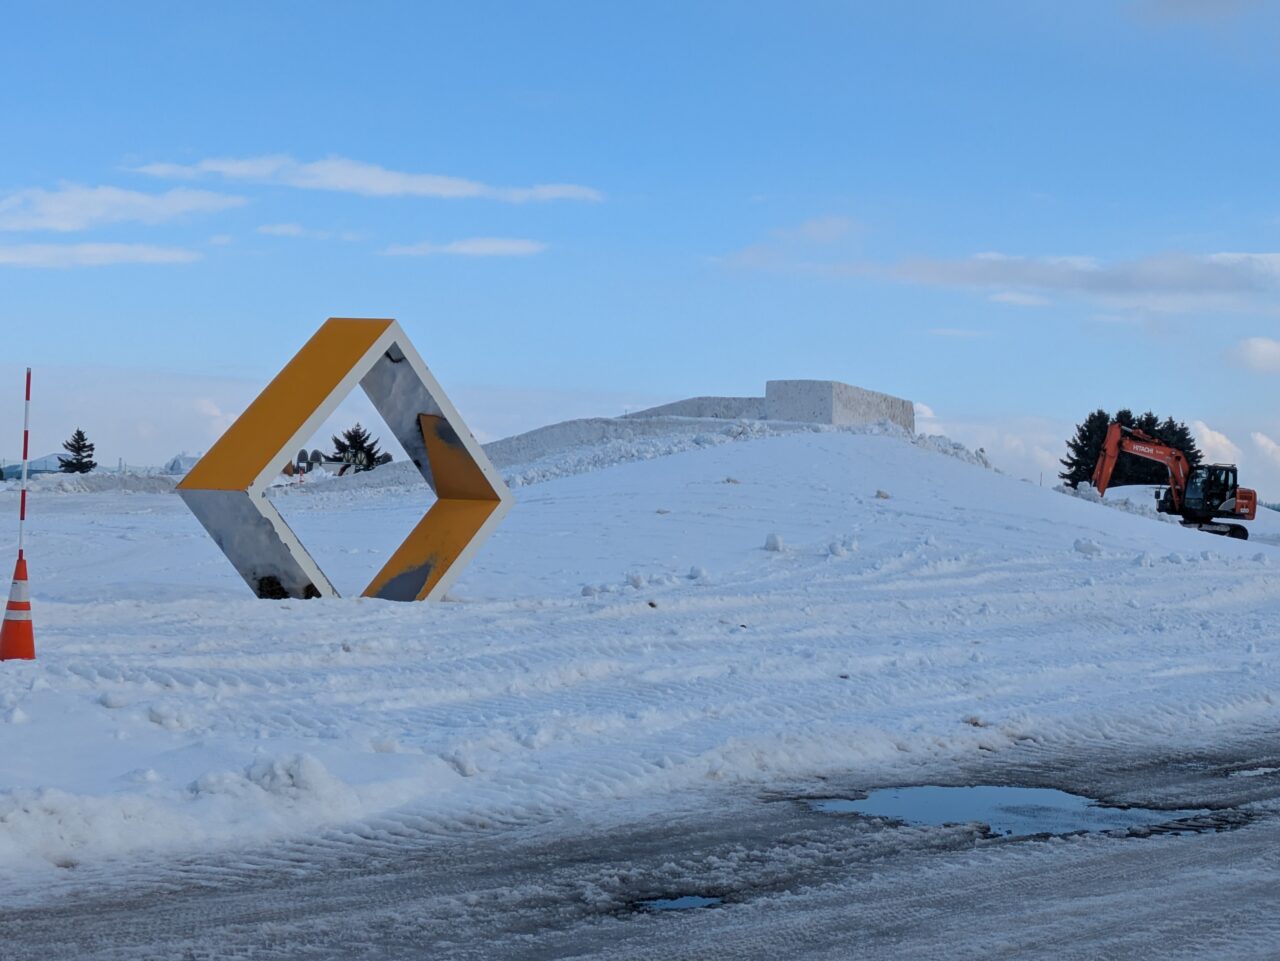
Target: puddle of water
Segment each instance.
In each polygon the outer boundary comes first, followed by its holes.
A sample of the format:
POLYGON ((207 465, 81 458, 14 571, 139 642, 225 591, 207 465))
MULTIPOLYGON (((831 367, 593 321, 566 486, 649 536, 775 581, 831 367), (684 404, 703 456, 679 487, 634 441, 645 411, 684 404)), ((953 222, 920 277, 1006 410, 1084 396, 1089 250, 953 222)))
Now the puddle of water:
POLYGON ((640 906, 646 909, 657 911, 693 909, 718 905, 722 903, 722 899, 718 897, 708 897, 689 895, 672 898, 664 898, 641 901, 640 906))
POLYGON ((1053 789, 997 786, 952 787, 916 786, 873 791, 864 799, 817 799, 809 802, 812 809, 824 813, 852 813, 889 818, 917 825, 937 825, 983 822, 997 835, 1016 836, 1114 830, 1155 825, 1204 813, 1200 811, 1176 811, 1106 807, 1088 798, 1053 789))

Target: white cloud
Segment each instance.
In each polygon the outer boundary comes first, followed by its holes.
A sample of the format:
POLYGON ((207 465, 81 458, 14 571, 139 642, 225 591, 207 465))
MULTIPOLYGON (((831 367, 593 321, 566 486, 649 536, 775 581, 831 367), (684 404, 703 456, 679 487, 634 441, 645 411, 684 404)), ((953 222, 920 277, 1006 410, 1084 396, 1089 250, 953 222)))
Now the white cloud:
POLYGON ((994 466, 1015 476, 1051 486, 1059 483, 1058 473, 1062 468, 1059 460, 1066 452, 1065 440, 1075 432, 1070 422, 1027 416, 1001 418, 967 419, 939 418, 928 405, 916 404, 917 430, 922 433, 942 434, 975 450, 981 449, 994 466))
POLYGON ((1198 446, 1204 454, 1206 460, 1213 463, 1238 463, 1241 458, 1242 450, 1224 434, 1211 428, 1203 420, 1195 420, 1190 424, 1198 446))
POLYGON ((953 259, 916 258, 883 265, 863 260, 839 262, 798 256, 797 250, 836 235, 830 228, 815 229, 803 224, 796 228, 774 231, 772 240, 747 246, 717 260, 736 267, 804 269, 849 277, 884 277, 911 284, 981 291, 993 302, 1022 307, 1040 307, 1062 298, 1075 298, 1108 308, 1147 313, 1139 322, 1151 326, 1155 317, 1208 309, 1280 314, 1280 252, 1220 252, 1204 254, 1165 253, 1127 261, 1108 261, 1088 256, 1032 257, 989 252, 953 259))
POLYGON ((1148 13, 1160 19, 1228 19, 1260 5, 1257 0, 1146 0, 1143 6, 1148 13))
POLYGON ((334 156, 311 162, 301 162, 286 154, 249 158, 212 158, 188 165, 165 163, 154 163, 135 168, 136 172, 168 179, 196 179, 207 176, 218 176, 229 180, 286 186, 304 189, 346 192, 369 196, 391 197, 414 196, 451 199, 482 198, 514 203, 560 200, 599 201, 603 199, 601 192, 586 186, 559 183, 517 187, 495 186, 468 179, 435 174, 395 171, 370 163, 334 156))
POLYGON ((807 220, 794 227, 777 229, 773 235, 785 242, 816 244, 829 244, 834 243, 846 236, 853 227, 853 222, 847 218, 839 216, 824 216, 807 220))
POLYGON ((1243 339, 1231 352, 1231 356, 1240 364, 1253 370, 1265 373, 1280 373, 1280 340, 1259 336, 1243 339))
POLYGON ((733 267, 748 269, 765 269, 792 266, 786 253, 777 246, 769 244, 753 244, 722 256, 711 258, 713 262, 721 263, 733 267))
POLYGON ((204 419, 202 426, 203 431, 216 437, 227 430, 238 416, 236 413, 226 411, 212 398, 206 396, 195 398, 192 404, 194 411, 204 419))
POLYGON ((797 248, 808 248, 832 245, 844 238, 856 225, 852 220, 841 216, 829 215, 810 219, 792 227, 777 228, 771 231, 769 241, 750 245, 723 256, 714 258, 716 262, 735 267, 751 269, 790 268, 807 266, 796 260, 797 248))
MULTIPOLYGON (((1174 312, 1210 307, 1243 308, 1269 302, 1272 307, 1280 287, 1280 253, 1223 252, 1204 255, 1162 254, 1137 260, 1106 263, 1091 257, 1026 257, 987 252, 960 259, 919 259, 905 261, 884 269, 888 275, 906 282, 926 285, 991 290, 994 297, 1010 302, 1011 295, 1025 303, 1053 294, 1081 297, 1103 303, 1174 312)), ((849 273, 865 273, 870 269, 860 264, 846 268, 849 273)))
POLYGON ((1109 326, 1142 326, 1146 321, 1142 316, 1131 314, 1110 314, 1094 313, 1088 319, 1088 323, 1109 326))
POLYGON ((257 232, 265 235, 278 236, 300 237, 305 235, 307 232, 301 225, 294 223, 283 223, 279 224, 270 224, 262 225, 257 228, 257 232))
POLYGON ((991 295, 988 299, 994 302, 1026 307, 1034 307, 1047 305, 1049 301, 1041 296, 1018 291, 1001 291, 991 295))
POLYGON ((1255 431, 1251 433, 1251 438, 1256 448, 1276 466, 1280 468, 1280 444, 1264 433, 1255 431))
POLYGON ((38 188, 23 190, 0 198, 0 230, 14 231, 41 230, 65 232, 84 230, 104 224, 134 222, 152 225, 163 223, 191 214, 216 212, 244 205, 247 201, 242 197, 186 188, 173 189, 161 194, 149 194, 107 186, 91 187, 69 184, 54 190, 38 188))
POLYGON ((364 234, 354 231, 342 231, 338 232, 308 228, 296 223, 263 224, 255 229, 258 233, 269 236, 304 238, 315 240, 324 240, 337 239, 349 242, 356 242, 366 239, 364 234))
POLYGON ((537 241, 514 238, 476 237, 439 244, 428 242, 404 246, 392 246, 383 251, 383 255, 398 256, 458 255, 465 256, 527 256, 537 254, 545 250, 547 245, 537 241))
POLYGON ((186 263, 199 260, 202 254, 186 249, 138 244, 106 243, 0 245, 0 265, 7 266, 45 268, 62 268, 86 266, 103 266, 121 264, 163 264, 186 263))

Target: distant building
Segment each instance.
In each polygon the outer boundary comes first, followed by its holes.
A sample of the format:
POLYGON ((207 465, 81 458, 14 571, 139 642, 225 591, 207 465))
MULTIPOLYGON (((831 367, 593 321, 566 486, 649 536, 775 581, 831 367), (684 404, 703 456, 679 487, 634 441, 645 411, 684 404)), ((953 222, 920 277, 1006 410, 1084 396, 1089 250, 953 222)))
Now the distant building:
MULTIPOLYGON (((53 473, 60 471, 59 457, 67 455, 51 454, 29 460, 28 475, 53 473)), ((6 461, 0 469, 0 479, 7 480, 20 479, 22 471, 22 463, 20 459, 15 461, 6 461)))
POLYGON ((183 452, 167 461, 163 468, 163 473, 171 475, 184 475, 190 471, 199 460, 202 455, 193 455, 183 452))

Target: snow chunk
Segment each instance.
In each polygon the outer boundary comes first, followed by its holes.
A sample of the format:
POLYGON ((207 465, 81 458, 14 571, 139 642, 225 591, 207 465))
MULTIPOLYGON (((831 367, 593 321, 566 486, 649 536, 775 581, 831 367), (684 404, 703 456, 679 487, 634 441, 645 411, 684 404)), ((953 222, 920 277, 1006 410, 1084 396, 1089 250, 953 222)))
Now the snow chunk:
POLYGON ((1079 553, 1089 556, 1096 556, 1102 554, 1102 548, 1098 543, 1090 538, 1077 538, 1074 542, 1074 550, 1079 553))
POLYGON ((280 758, 261 758, 250 764, 243 773, 227 772, 209 772, 192 783, 191 790, 195 794, 225 794, 237 797, 246 797, 261 793, 295 801, 308 798, 322 800, 344 796, 351 790, 331 774, 319 760, 308 754, 299 754, 280 758))
POLYGON ((6 712, 4 716, 6 723, 13 724, 23 724, 29 722, 29 716, 19 707, 14 707, 6 712))
POLYGON ((282 759, 260 759, 246 769, 246 778, 269 793, 287 796, 297 796, 304 793, 319 793, 331 790, 341 783, 332 777, 322 763, 309 754, 300 754, 282 759))
POLYGON ((828 553, 834 557, 843 557, 850 553, 856 553, 859 549, 859 545, 857 539, 851 535, 846 537, 832 541, 828 546, 828 553))
POLYGON ((473 777, 479 773, 479 769, 472 757, 468 754, 460 750, 448 755, 441 756, 461 777, 473 777))
POLYGON ((911 441, 918 447, 958 459, 971 464, 994 470, 983 448, 973 452, 962 444, 942 435, 931 435, 919 434, 911 441))
POLYGON ((191 718, 185 712, 166 704, 152 705, 148 710, 148 717, 150 721, 168 730, 174 731, 186 729, 192 726, 191 718))
POLYGON ((1112 509, 1172 524, 1181 524, 1179 517, 1157 511, 1151 504, 1132 500, 1130 496, 1150 495, 1156 488, 1149 486, 1111 488, 1106 497, 1101 496, 1088 483, 1083 483, 1076 489, 1063 484, 1056 485, 1053 490, 1059 493, 1112 509))
POLYGON ((781 552, 786 548, 780 535, 775 532, 771 532, 767 536, 764 543, 764 550, 772 552, 781 552))

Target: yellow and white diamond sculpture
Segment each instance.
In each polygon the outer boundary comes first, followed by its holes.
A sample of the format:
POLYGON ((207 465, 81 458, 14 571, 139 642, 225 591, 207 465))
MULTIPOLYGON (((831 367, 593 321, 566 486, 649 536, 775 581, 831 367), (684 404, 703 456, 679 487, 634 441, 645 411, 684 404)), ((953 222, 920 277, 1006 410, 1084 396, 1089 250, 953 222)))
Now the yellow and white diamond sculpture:
POLYGON ((396 321, 387 319, 330 318, 177 486, 180 495, 255 593, 264 598, 337 597, 337 591, 266 496, 266 489, 297 449, 307 442, 358 383, 438 498, 365 590, 363 596, 406 601, 440 598, 513 503, 510 492, 396 321))

